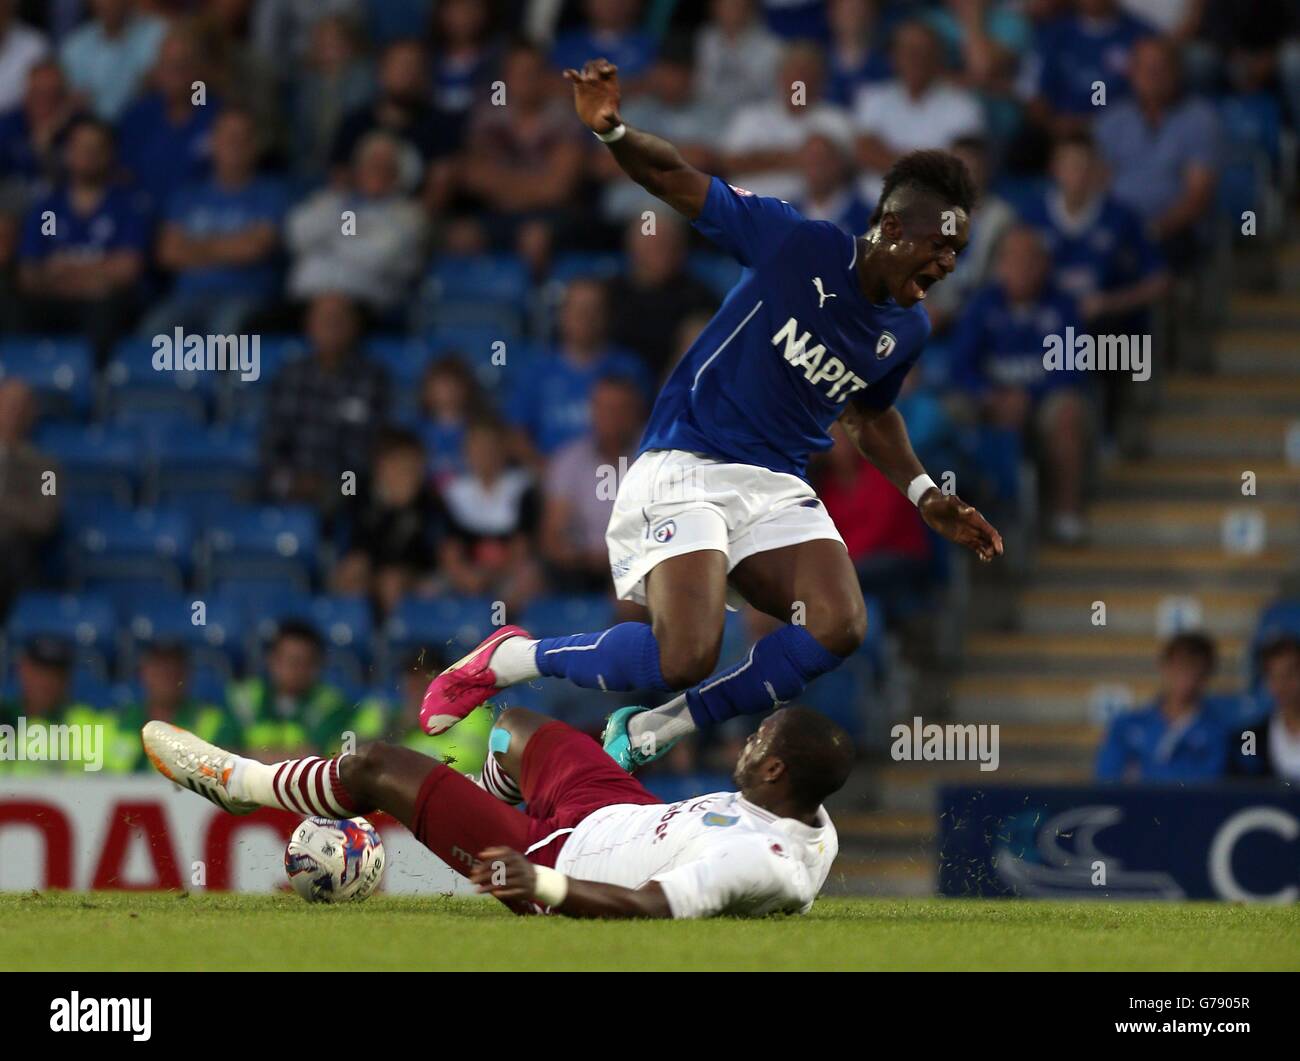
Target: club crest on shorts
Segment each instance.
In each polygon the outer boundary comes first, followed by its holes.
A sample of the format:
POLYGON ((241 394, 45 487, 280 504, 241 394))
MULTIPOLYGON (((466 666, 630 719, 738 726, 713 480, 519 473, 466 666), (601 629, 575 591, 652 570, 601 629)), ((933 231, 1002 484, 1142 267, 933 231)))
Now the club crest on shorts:
POLYGON ((655 526, 652 530, 651 535, 655 542, 662 544, 666 543, 672 540, 676 533, 676 527, 674 519, 668 519, 655 526))
POLYGON ((892 333, 885 331, 880 336, 877 342, 875 353, 877 359, 883 360, 890 356, 896 347, 897 343, 897 339, 892 333))

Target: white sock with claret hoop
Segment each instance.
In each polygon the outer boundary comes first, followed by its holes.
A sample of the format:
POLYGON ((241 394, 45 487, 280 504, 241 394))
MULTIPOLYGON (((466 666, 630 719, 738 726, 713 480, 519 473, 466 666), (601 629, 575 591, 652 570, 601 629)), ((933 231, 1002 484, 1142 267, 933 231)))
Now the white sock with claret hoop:
POLYGON ((305 815, 338 819, 355 817, 359 812, 353 799, 339 780, 338 766, 341 757, 327 759, 315 755, 268 764, 237 756, 227 787, 234 798, 305 815))

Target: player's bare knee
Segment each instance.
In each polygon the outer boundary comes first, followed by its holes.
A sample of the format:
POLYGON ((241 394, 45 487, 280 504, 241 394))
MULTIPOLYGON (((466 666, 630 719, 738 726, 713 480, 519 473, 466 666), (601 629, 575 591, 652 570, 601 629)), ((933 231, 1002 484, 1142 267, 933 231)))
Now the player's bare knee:
POLYGON ((342 784, 358 799, 364 802, 370 802, 369 797, 374 791, 390 764, 394 746, 379 742, 371 742, 360 746, 355 753, 341 757, 338 762, 339 778, 342 784))
POLYGON ((666 645, 660 641, 660 669, 664 680, 670 689, 677 690, 688 688, 701 682, 712 674, 717 667, 721 646, 721 634, 716 639, 704 638, 697 639, 675 638, 666 645))
POLYGON ((860 601, 832 610, 828 610, 810 618, 808 626, 809 632, 820 645, 837 656, 846 657, 857 651, 865 640, 867 632, 867 619, 865 607, 860 601))

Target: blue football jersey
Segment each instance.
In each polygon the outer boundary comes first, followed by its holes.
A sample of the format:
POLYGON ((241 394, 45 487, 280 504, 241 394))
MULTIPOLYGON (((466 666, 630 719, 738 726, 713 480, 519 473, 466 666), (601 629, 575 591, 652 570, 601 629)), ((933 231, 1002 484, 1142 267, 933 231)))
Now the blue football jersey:
POLYGON ((830 222, 809 222, 785 201, 753 195, 714 178, 695 227, 738 259, 745 271, 718 311, 668 378, 654 407, 640 449, 682 449, 725 461, 755 465, 803 477, 809 455, 831 447, 828 431, 849 401, 883 410, 892 405, 931 328, 921 304, 905 309, 891 299, 874 304, 862 293, 856 270, 857 240, 830 222))

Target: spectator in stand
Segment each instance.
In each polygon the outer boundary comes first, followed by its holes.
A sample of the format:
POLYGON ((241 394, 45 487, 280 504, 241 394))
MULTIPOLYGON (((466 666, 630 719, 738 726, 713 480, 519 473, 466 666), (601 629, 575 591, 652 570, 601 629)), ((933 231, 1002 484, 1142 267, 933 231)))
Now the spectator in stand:
POLYGON ((313 753, 337 753, 346 727, 349 703, 341 691, 323 680, 325 644, 318 631, 308 623, 291 619, 281 622, 266 653, 266 673, 232 683, 228 691, 228 708, 240 733, 239 744, 242 750, 265 759, 291 758, 313 753))
POLYGON ((66 133, 72 121, 81 111, 72 96, 61 68, 53 59, 44 59, 31 66, 21 105, 0 115, 0 180, 3 184, 3 208, 25 208, 39 188, 57 179, 59 156, 66 133))
POLYGON ((1076 300, 1083 320, 1096 331, 1146 331, 1145 312, 1168 291, 1169 279, 1159 251, 1147 237, 1138 217, 1106 193, 1105 177, 1091 137, 1082 133, 1062 138, 1053 149, 1051 168, 1052 185, 1027 210, 1023 220, 1040 231, 1051 258, 1055 286, 1076 300))
POLYGON ((1029 117, 1052 138, 1088 129, 1097 116, 1108 114, 1129 96, 1131 55, 1137 42, 1154 34, 1154 28, 1121 10, 1116 0, 1072 0, 1071 10, 1043 26, 1025 72, 1024 93, 1029 97, 1029 117), (1098 84, 1104 87, 1104 107, 1097 100, 1098 84))
POLYGON ((279 158, 284 150, 286 133, 281 105, 279 67, 256 49, 253 39, 253 16, 257 0, 210 0, 203 10, 195 15, 194 28, 199 51, 209 59, 213 87, 221 98, 239 103, 253 113, 260 138, 272 155, 279 158))
POLYGON ((639 216, 627 224, 624 241, 627 268, 610 282, 606 302, 611 308, 610 335, 614 346, 634 352, 644 361, 654 379, 662 379, 673 352, 674 336, 683 319, 694 313, 715 311, 718 301, 712 290, 686 272, 688 232, 683 222, 672 212, 661 212, 656 216, 654 232, 647 233, 639 216))
POLYGON ((417 194, 431 214, 444 207, 452 188, 452 156, 460 148, 461 120, 437 109, 434 104, 428 53, 418 40, 398 40, 385 49, 379 66, 379 94, 375 101, 349 114, 341 125, 332 150, 331 162, 336 186, 346 186, 350 163, 355 161, 360 144, 378 130, 387 133, 400 148, 398 186, 404 194, 417 194))
POLYGON ((206 84, 209 74, 201 62, 195 36, 190 28, 175 26, 165 35, 151 80, 151 90, 127 108, 118 124, 121 164, 149 194, 153 211, 162 211, 170 194, 184 185, 206 180, 210 173, 212 131, 221 103, 206 86, 202 97, 195 98, 195 82, 206 84))
POLYGON ((1229 774, 1239 777, 1269 778, 1294 784, 1300 782, 1300 639, 1293 635, 1281 635, 1265 644, 1260 653, 1260 665, 1264 686, 1272 703, 1270 712, 1257 722, 1229 735, 1227 753, 1229 774))
POLYGON ((982 135, 983 118, 977 97, 945 79, 942 45, 935 31, 921 21, 904 22, 894 33, 891 57, 896 76, 889 81, 861 88, 854 105, 854 120, 858 134, 857 159, 863 171, 860 187, 863 197, 873 202, 878 197, 884 174, 901 155, 922 148, 948 148, 960 138, 982 135))
POLYGON ((315 503, 323 510, 329 512, 340 502, 340 477, 344 471, 354 471, 360 479, 368 465, 374 437, 386 418, 389 398, 388 378, 382 368, 367 360, 357 349, 361 331, 360 313, 346 294, 328 293, 316 297, 309 306, 305 328, 313 356, 287 363, 271 383, 271 393, 262 446, 264 479, 274 500, 315 503))
POLYGON ((824 100, 825 68, 822 53, 815 44, 800 42, 787 46, 779 66, 773 95, 766 101, 749 104, 735 114, 722 136, 723 165, 734 183, 758 194, 794 201, 804 197, 805 189, 799 155, 809 136, 818 131, 840 141, 852 136, 852 124, 845 109, 824 100))
MULTIPOLYGON (((146 644, 140 654, 138 668, 140 699, 121 711, 123 728, 135 732, 149 720, 161 720, 189 730, 205 740, 227 747, 239 742, 238 728, 224 706, 198 700, 189 692, 190 664, 188 651, 182 643, 169 641, 157 641, 146 644)), ((151 769, 142 754, 137 764, 139 770, 151 769)))
POLYGON ((550 583, 557 591, 585 593, 608 592, 612 589, 605 533, 620 479, 634 459, 645 416, 645 399, 636 384, 624 378, 612 376, 599 379, 591 391, 591 431, 559 448, 547 463, 539 549, 548 569, 550 583))
POLYGON ((372 97, 374 90, 373 74, 358 45, 358 33, 344 16, 330 16, 319 20, 312 29, 310 51, 288 87, 287 96, 293 169, 301 178, 315 182, 324 177, 344 119, 362 108, 372 97))
POLYGON ((509 615, 521 610, 541 589, 541 573, 534 556, 533 540, 539 517, 539 496, 532 474, 522 468, 509 466, 505 427, 491 418, 483 417, 470 424, 466 432, 466 472, 450 480, 443 494, 449 518, 448 534, 442 547, 441 564, 453 592, 469 596, 484 596, 504 601, 509 615))
POLYGON ((828 100, 844 107, 852 107, 861 89, 865 86, 888 80, 892 74, 880 24, 878 0, 828 0, 827 11, 832 40, 828 50, 828 100))
MULTIPOLYGON (((92 738, 94 745, 82 744, 80 759, 59 761, 5 756, 0 759, 0 776, 20 777, 80 771, 86 767, 110 770, 114 772, 128 772, 135 761, 123 763, 119 755, 123 749, 111 716, 105 718, 91 706, 74 701, 71 694, 71 679, 75 656, 74 647, 63 638, 40 635, 25 644, 17 656, 17 698, 10 702, 0 702, 0 725, 15 726, 23 718, 29 735, 42 728, 69 725, 103 725, 92 738)), ((140 754, 137 736, 135 755, 140 754)))
POLYGON ((880 597, 890 620, 897 619, 905 607, 904 597, 925 590, 933 581, 929 565, 932 547, 925 526, 916 509, 871 462, 864 460, 845 434, 838 429, 833 432, 834 442, 815 481, 817 493, 844 540, 865 595, 880 597))
POLYGON ((306 300, 327 292, 341 292, 356 300, 381 322, 395 322, 406 308, 408 294, 425 260, 426 222, 423 210, 400 190, 402 145, 391 133, 375 129, 356 145, 351 184, 344 189, 322 189, 289 212, 285 237, 292 257, 287 291, 294 300, 306 300))
POLYGON ((0 380, 0 622, 4 619, 18 591, 28 584, 37 570, 40 551, 53 538, 59 523, 61 504, 59 494, 49 492, 43 478, 52 472, 58 482, 56 462, 31 444, 30 431, 37 412, 33 393, 26 383, 17 379, 0 380))
POLYGON ((574 121, 571 104, 554 92, 553 76, 540 52, 529 44, 515 44, 504 57, 502 77, 509 106, 495 106, 490 99, 481 101, 471 116, 466 153, 460 179, 463 191, 488 213, 484 220, 493 244, 500 248, 513 247, 539 276, 544 270, 554 243, 580 222, 573 214, 574 200, 583 171, 587 147, 580 124, 574 121))
POLYGON ((1083 376, 1067 367, 1050 370, 1044 367, 1050 338, 1064 345, 1069 327, 1083 334, 1074 303, 1048 283, 1049 262, 1039 235, 1025 225, 1009 229, 998 248, 995 281, 976 294, 952 333, 953 378, 979 406, 987 422, 995 429, 1027 438, 1036 445, 1044 465, 1049 535, 1062 544, 1081 545, 1086 535, 1083 513, 1083 484, 1090 434, 1090 408, 1082 388, 1083 376))
POLYGON ((1292 129, 1300 128, 1300 11, 1295 4, 1280 4, 1272 0, 1198 0, 1193 11, 1200 17, 1171 34, 1182 43, 1194 34, 1199 38, 1189 45, 1185 54, 1197 88, 1218 88, 1227 85, 1233 92, 1267 91, 1277 85, 1288 108, 1292 129))
POLYGON ((407 430, 388 429, 380 436, 363 501, 348 522, 348 546, 334 573, 334 592, 371 597, 380 616, 389 616, 402 597, 416 590, 430 592, 445 524, 444 508, 426 473, 426 454, 418 436, 407 430))
POLYGON ((136 0, 90 0, 93 18, 68 35, 60 47, 60 61, 69 80, 87 104, 102 119, 113 122, 123 113, 154 66, 166 31, 166 22, 156 17, 142 13, 136 0))
POLYGON ((596 380, 607 375, 627 375, 648 394, 651 389, 650 374, 636 356, 612 347, 608 340, 608 314, 606 290, 600 281, 584 277, 571 282, 565 292, 559 315, 559 340, 551 354, 527 364, 519 371, 507 406, 508 418, 517 431, 516 442, 520 452, 535 464, 538 456, 549 456, 562 445, 590 429, 590 394, 596 380))
POLYGON ((1109 106, 1098 120, 1095 132, 1099 148, 1113 175, 1112 193, 1116 200, 1133 210, 1146 226, 1149 236, 1160 244, 1174 271, 1183 271, 1199 263, 1201 250, 1209 236, 1207 225, 1212 216, 1220 146, 1219 123, 1212 104, 1183 94, 1180 56, 1175 46, 1164 38, 1146 38, 1134 47, 1131 60, 1132 100, 1109 106))
POLYGON ((447 114, 466 115, 482 92, 486 91, 488 76, 498 57, 493 41, 492 5, 481 0, 442 0, 436 7, 433 17, 434 58, 433 62, 434 104, 447 114))
POLYGON ((655 57, 656 43, 654 36, 640 28, 641 0, 582 0, 586 24, 581 28, 560 33, 551 54, 552 65, 560 70, 571 68, 580 70, 589 59, 604 57, 618 67, 620 80, 630 92, 635 90, 637 80, 647 73, 655 57))
POLYGON ((852 162, 852 138, 837 139, 820 132, 814 132, 805 142, 798 156, 804 179, 805 198, 797 204, 798 211, 807 219, 831 221, 853 235, 866 234, 874 205, 862 200, 853 177, 852 162))
POLYGON ((280 181, 257 175, 258 142, 253 112, 229 106, 214 123, 212 139, 213 175, 210 180, 178 190, 170 199, 157 248, 158 265, 176 275, 172 296, 147 316, 142 328, 144 334, 165 334, 178 325, 193 333, 226 335, 240 332, 251 314, 263 306, 269 294, 278 288, 279 233, 289 199, 280 181))
POLYGON ((22 102, 27 88, 30 71, 49 55, 49 46, 44 34, 20 21, 16 16, 16 0, 0 0, 0 113, 16 107, 22 102))
POLYGON ((440 358, 429 366, 422 381, 420 400, 420 415, 415 427, 422 440, 429 463, 429 472, 435 484, 441 489, 454 476, 464 472, 464 438, 466 426, 484 407, 484 398, 472 371, 460 355, 453 353, 440 358))
MULTIPOLYGON (((971 215, 969 242, 958 258, 955 270, 943 283, 934 287, 927 297, 925 307, 936 335, 945 332, 959 315, 973 294, 987 283, 997 248, 1002 238, 1016 221, 1015 212, 1007 201, 988 188, 989 163, 987 142, 981 137, 962 137, 950 148, 967 166, 977 189, 978 197, 971 215)), ((932 361, 926 369, 935 368, 932 361)))
POLYGON ((1169 639, 1162 652, 1160 666, 1161 686, 1155 701, 1148 707, 1125 712, 1112 719, 1099 752, 1095 775, 1102 781, 1186 782, 1211 781, 1223 776, 1226 764, 1226 733, 1222 724, 1205 709, 1205 695, 1216 664, 1216 644, 1204 633, 1186 632, 1169 639))
MULTIPOLYGON (((688 163, 705 172, 714 172, 719 168, 718 155, 714 145, 726 114, 710 100, 692 92, 692 60, 689 42, 682 37, 667 40, 643 81, 643 91, 621 104, 620 113, 626 123, 672 142, 688 163)), ((607 221, 617 225, 649 208, 660 214, 659 204, 638 185, 627 179, 610 151, 597 151, 592 157, 594 171, 604 184, 602 211, 607 221)))
POLYGON ((255 46, 260 53, 287 73, 303 61, 311 47, 312 35, 318 22, 329 17, 344 17, 353 26, 362 26, 366 15, 366 0, 259 0, 254 10, 252 33, 255 46))
POLYGON ((749 104, 763 102, 771 98, 771 72, 781 62, 782 46, 780 40, 766 28, 753 0, 711 0, 708 19, 697 35, 695 94, 697 99, 710 101, 723 113, 730 114, 749 104))
POLYGON ((24 332, 84 332, 92 342, 101 363, 107 361, 113 342, 128 330, 139 308, 142 278, 149 242, 149 222, 137 191, 114 180, 114 140, 112 128, 98 119, 81 118, 68 130, 64 150, 65 181, 33 204, 25 220, 18 256, 21 319, 24 332))

